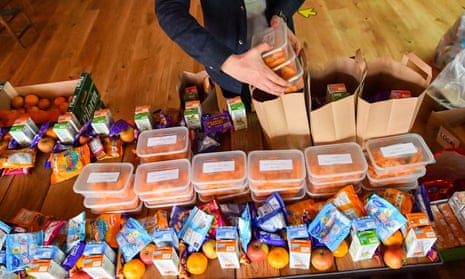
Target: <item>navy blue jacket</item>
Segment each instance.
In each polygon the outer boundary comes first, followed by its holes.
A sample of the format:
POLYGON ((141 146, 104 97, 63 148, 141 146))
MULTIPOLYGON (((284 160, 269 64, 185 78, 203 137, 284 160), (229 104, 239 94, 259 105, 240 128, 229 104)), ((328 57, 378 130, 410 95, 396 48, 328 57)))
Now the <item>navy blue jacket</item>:
MULTIPOLYGON (((220 68, 226 59, 233 54, 240 54, 247 51, 247 21, 244 0, 201 0, 203 15, 204 26, 203 28, 189 12, 190 6, 190 0, 155 0, 155 11, 160 25, 170 38, 192 57, 205 66, 211 78, 221 87, 229 91, 240 94, 242 87, 241 82, 222 72, 220 68)), ((266 15, 269 23, 271 17, 276 14, 287 17, 288 26, 293 30, 292 17, 305 0, 267 0, 267 6, 266 15)))

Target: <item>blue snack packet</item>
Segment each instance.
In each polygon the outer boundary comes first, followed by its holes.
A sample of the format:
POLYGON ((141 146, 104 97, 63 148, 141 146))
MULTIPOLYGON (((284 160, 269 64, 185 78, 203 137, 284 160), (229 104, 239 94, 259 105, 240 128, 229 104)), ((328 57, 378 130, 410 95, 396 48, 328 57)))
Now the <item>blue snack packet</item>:
POLYGON ((213 222, 214 216, 207 214, 196 206, 191 210, 188 218, 186 222, 179 233, 181 240, 182 238, 187 245, 195 251, 199 251, 208 233, 213 222))
POLYGON ((252 238, 252 218, 248 204, 246 204, 246 206, 243 211, 238 221, 238 225, 239 236, 242 247, 242 248, 246 253, 247 251, 247 247, 250 242, 252 238))
POLYGON ((16 272, 24 269, 29 266, 32 262, 33 256, 36 252, 38 247, 43 244, 43 232, 41 231, 31 233, 20 233, 8 234, 6 241, 6 267, 8 273, 16 272))
POLYGON ((279 230, 287 228, 287 213, 285 207, 285 205, 278 192, 273 192, 273 194, 267 198, 263 204, 257 209, 257 223, 258 227, 267 232, 275 232, 279 230))
POLYGON ((72 218, 68 221, 67 233, 66 244, 66 252, 69 253, 74 246, 80 244, 78 243, 85 240, 86 231, 85 233, 86 223, 86 212, 82 211, 80 214, 72 218))
POLYGON ((130 217, 117 235, 116 239, 122 254, 126 262, 130 261, 133 257, 137 255, 141 250, 151 242, 152 242, 152 238, 139 222, 135 218, 130 217))

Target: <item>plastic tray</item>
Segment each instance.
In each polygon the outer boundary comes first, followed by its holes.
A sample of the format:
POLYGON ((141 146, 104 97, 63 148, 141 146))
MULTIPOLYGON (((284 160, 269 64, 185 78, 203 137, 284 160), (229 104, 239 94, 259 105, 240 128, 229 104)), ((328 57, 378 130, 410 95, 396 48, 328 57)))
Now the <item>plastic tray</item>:
POLYGON ((135 176, 134 189, 135 193, 140 196, 160 196, 181 193, 187 191, 191 183, 191 165, 189 159, 179 159, 175 160, 171 160, 158 162, 154 162, 141 164, 137 167, 135 176))
POLYGON ((248 155, 248 173, 249 187, 255 192, 283 191, 301 188, 306 176, 304 156, 300 150, 294 149, 290 149, 288 150, 269 150, 251 151, 248 155))
POLYGON ((140 158, 142 163, 170 160, 185 158, 189 158, 190 154, 189 132, 187 128, 179 126, 180 127, 173 127, 160 129, 144 130, 139 136, 137 141, 136 152, 137 156, 140 158))
POLYGON ((73 186, 73 191, 83 195, 86 197, 102 197, 102 195, 109 197, 119 197, 122 195, 126 195, 130 188, 132 188, 134 167, 131 163, 123 162, 117 163, 92 163, 88 164, 82 169, 73 186))
POLYGON ((358 144, 350 142, 351 143, 341 143, 307 147, 304 151, 304 155, 307 169, 307 176, 312 184, 316 187, 325 188, 329 188, 351 184, 358 184, 365 178, 367 170, 367 162, 361 148, 358 144))
POLYGON ((229 151, 198 154, 195 155, 192 160, 192 175, 191 180, 197 192, 198 191, 204 191, 220 189, 229 189, 242 186, 247 183, 246 153, 237 149, 236 151, 229 151))
POLYGON ((394 174, 398 172, 404 172, 408 170, 414 172, 426 166, 427 165, 435 162, 434 156, 426 144, 422 137, 417 134, 410 133, 401 135, 369 140, 365 143, 368 159, 372 164, 377 175, 385 175, 394 174))

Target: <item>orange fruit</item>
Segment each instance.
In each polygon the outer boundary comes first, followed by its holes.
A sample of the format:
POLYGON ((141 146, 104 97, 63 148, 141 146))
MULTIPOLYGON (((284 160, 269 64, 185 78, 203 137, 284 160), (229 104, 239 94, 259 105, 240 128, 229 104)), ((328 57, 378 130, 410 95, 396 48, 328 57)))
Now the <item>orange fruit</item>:
POLYGON ((398 229, 396 232, 391 235, 383 241, 383 245, 388 246, 398 246, 402 245, 403 241, 403 237, 400 231, 398 229))
POLYGON ((14 108, 18 109, 23 107, 25 102, 24 98, 25 97, 17 95, 19 96, 14 96, 11 100, 11 106, 14 108))
POLYGON ((28 106, 35 106, 37 105, 39 101, 39 97, 36 95, 32 94, 28 94, 27 96, 26 94, 24 101, 25 99, 25 105, 28 106))
POLYGON ((47 110, 51 105, 51 101, 47 98, 41 98, 38 103, 38 107, 43 110, 47 110))
POLYGON ((58 107, 61 113, 65 113, 67 111, 69 104, 68 102, 66 102, 59 104, 58 107))
POLYGON ((188 272, 194 275, 198 275, 202 274, 206 271, 208 264, 208 260, 206 256, 201 252, 195 252, 188 256, 187 261, 186 263, 188 272))
POLYGON ((281 247, 273 247, 269 252, 267 257, 267 261, 270 266, 274 268, 279 269, 283 268, 287 266, 289 262, 289 254, 287 250, 285 248, 281 247))
POLYGON ((344 239, 339 246, 333 251, 332 252, 334 257, 343 257, 347 254, 349 249, 348 248, 347 242, 344 239))
POLYGON ((60 104, 67 102, 67 99, 66 98, 62 96, 57 96, 59 97, 55 97, 53 102, 56 107, 59 107, 60 104))
POLYGON ((123 274, 126 279, 141 279, 145 272, 145 265, 140 259, 136 258, 133 259, 124 264, 123 269, 123 274))

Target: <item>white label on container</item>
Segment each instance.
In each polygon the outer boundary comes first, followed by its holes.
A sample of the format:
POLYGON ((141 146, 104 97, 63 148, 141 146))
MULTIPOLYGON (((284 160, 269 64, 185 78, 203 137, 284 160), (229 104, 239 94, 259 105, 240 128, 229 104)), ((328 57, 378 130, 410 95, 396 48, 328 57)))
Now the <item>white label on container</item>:
POLYGON ((179 178, 179 169, 174 169, 172 170, 156 171, 147 173, 147 180, 146 178, 147 183, 152 183, 170 180, 175 180, 179 178))
POLYGON ((171 145, 176 143, 177 137, 176 135, 170 135, 172 136, 154 137, 148 138, 147 143, 147 145, 148 147, 161 145, 171 145))
POLYGON ((387 158, 391 157, 395 157, 405 155, 413 154, 417 153, 417 149, 413 143, 409 142, 409 143, 396 144, 382 147, 380 149, 382 153, 383 156, 387 158))
POLYGON ((283 170, 292 170, 293 165, 292 164, 292 160, 260 160, 259 163, 259 171, 264 171, 283 170))
POLYGON ((118 179, 120 172, 98 172, 94 173, 90 173, 90 174, 87 180, 87 183, 91 183, 108 182, 116 182, 118 179))
POLYGON ((351 154, 347 153, 343 154, 327 154, 317 155, 318 164, 321 166, 330 165, 334 165, 351 164, 353 163, 352 159, 351 154))
POLYGON ((233 171, 235 170, 235 166, 234 161, 223 161, 219 162, 207 162, 203 164, 203 173, 211 173, 227 171, 233 171))

